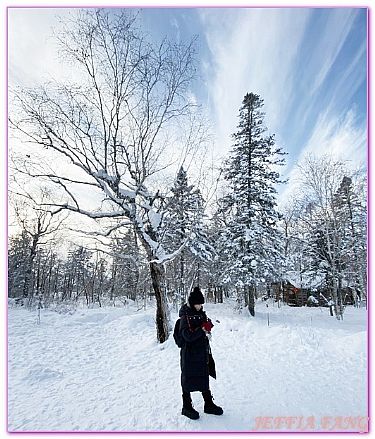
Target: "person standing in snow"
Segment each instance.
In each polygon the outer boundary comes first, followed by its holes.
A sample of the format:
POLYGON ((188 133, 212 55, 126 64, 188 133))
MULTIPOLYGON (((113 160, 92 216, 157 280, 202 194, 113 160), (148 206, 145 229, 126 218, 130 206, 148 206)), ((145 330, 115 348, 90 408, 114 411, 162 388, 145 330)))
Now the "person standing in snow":
POLYGON ((204 297, 199 287, 195 287, 188 297, 188 302, 182 306, 179 312, 180 320, 180 334, 185 342, 182 347, 180 353, 181 379, 183 406, 181 414, 193 419, 199 419, 199 413, 193 408, 191 396, 190 392, 197 391, 201 391, 204 401, 204 412, 209 414, 222 415, 224 410, 213 402, 213 397, 209 388, 209 374, 216 379, 216 374, 213 360, 210 351, 209 340, 211 336, 212 323, 203 310, 204 297))

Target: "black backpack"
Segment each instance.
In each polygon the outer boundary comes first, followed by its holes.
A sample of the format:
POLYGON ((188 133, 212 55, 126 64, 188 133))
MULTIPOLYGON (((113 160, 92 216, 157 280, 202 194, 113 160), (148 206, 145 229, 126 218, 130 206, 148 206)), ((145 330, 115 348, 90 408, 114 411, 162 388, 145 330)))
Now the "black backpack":
POLYGON ((178 318, 175 324, 173 333, 173 337, 177 346, 180 348, 181 348, 185 345, 185 341, 180 333, 180 324, 181 318, 178 318))

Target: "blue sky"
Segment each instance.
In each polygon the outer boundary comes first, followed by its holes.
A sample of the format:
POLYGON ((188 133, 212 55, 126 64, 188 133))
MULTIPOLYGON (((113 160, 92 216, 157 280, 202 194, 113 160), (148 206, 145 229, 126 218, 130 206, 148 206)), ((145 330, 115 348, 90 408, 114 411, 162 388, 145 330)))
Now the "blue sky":
POLYGON ((276 134, 276 140, 289 154, 285 174, 292 179, 296 164, 309 152, 318 155, 329 152, 336 157, 348 160, 349 167, 366 167, 367 155, 366 85, 367 75, 367 10, 358 8, 317 8, 241 9, 215 8, 193 9, 147 9, 142 11, 142 17, 145 27, 152 37, 157 39, 166 34, 173 40, 187 40, 198 34, 199 59, 198 66, 199 74, 192 90, 200 103, 207 108, 216 133, 216 149, 224 155, 231 146, 230 134, 236 129, 238 110, 245 92, 256 92, 264 99, 267 126, 271 132, 276 134))
MULTIPOLYGON (((259 93, 264 100, 267 126, 276 136, 276 142, 289 153, 284 174, 292 180, 296 177, 296 165, 308 153, 319 155, 329 152, 336 157, 349 161, 351 168, 365 167, 367 160, 366 82, 367 68, 367 10, 358 8, 302 8, 144 8, 140 13, 141 23, 152 39, 159 40, 166 36, 175 41, 187 41, 197 35, 197 60, 198 74, 190 92, 207 113, 213 127, 215 142, 213 146, 215 157, 221 157, 228 153, 231 145, 230 135, 236 130, 238 111, 244 95, 248 92, 259 93)), ((16 9, 10 12, 10 79, 16 82, 45 74, 51 76, 61 75, 61 71, 50 36, 52 27, 56 25, 56 15, 66 11, 57 9, 33 10, 16 9), (50 61, 41 65, 40 58, 50 61)))
POLYGON ((237 115, 242 96, 249 91, 259 93, 264 98, 269 128, 274 131, 292 155, 296 155, 311 136, 320 115, 328 111, 327 117, 340 119, 352 110, 355 114, 354 127, 366 127, 366 69, 367 9, 338 8, 334 9, 314 9, 304 8, 282 9, 194 9, 150 9, 142 11, 145 27, 154 38, 167 33, 170 38, 184 41, 198 34, 200 80, 196 81, 194 89, 199 102, 209 107, 211 115, 220 120, 220 100, 213 95, 217 94, 222 98, 221 105, 237 115), (228 108, 229 94, 233 97, 228 108))

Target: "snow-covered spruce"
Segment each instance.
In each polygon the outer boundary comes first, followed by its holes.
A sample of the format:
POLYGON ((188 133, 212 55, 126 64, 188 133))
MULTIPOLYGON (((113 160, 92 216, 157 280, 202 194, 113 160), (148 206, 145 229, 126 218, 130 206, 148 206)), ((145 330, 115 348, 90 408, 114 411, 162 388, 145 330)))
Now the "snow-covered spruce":
POLYGON ((228 262, 224 267, 226 275, 226 282, 236 286, 241 295, 240 301, 244 300, 251 314, 254 315, 254 304, 257 284, 280 278, 283 256, 281 243, 282 236, 277 226, 279 217, 276 207, 276 184, 280 182, 280 176, 275 167, 284 163, 283 152, 275 146, 274 135, 265 135, 266 129, 264 125, 263 101, 258 94, 249 93, 245 95, 239 115, 238 131, 233 134, 234 143, 228 159, 225 164, 224 173, 225 179, 229 185, 228 192, 219 203, 219 210, 224 217, 225 224, 219 237, 218 245, 228 262))

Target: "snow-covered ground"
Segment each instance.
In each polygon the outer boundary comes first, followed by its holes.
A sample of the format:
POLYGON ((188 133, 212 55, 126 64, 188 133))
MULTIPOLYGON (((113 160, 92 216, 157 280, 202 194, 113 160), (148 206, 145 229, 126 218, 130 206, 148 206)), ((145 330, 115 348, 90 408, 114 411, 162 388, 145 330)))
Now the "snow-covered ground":
MULTIPOLYGON (((240 314, 233 311, 233 304, 205 304, 205 310, 214 322, 212 346, 218 377, 210 382, 216 403, 224 407, 224 415, 217 417, 203 413, 203 401, 200 393, 193 393, 193 402, 201 417, 196 422, 181 415, 181 403, 179 351, 172 338, 162 345, 156 343, 153 307, 137 312, 134 307, 122 308, 80 309, 72 315, 63 315, 47 310, 42 310, 41 325, 36 324, 36 313, 14 307, 9 309, 9 356, 8 360, 9 394, 9 431, 239 431, 288 429, 287 420, 293 422, 292 429, 320 430, 347 429, 354 431, 363 430, 363 419, 367 416, 367 354, 366 309, 347 307, 343 322, 330 317, 328 308, 299 308, 268 306, 263 302, 256 305, 256 318, 251 318, 246 311, 240 314), (361 418, 362 426, 352 427, 361 418), (264 423, 259 428, 259 418, 264 423), (350 429, 348 418, 353 423, 350 429), (281 420, 276 417, 290 417, 281 420)), ((178 314, 172 312, 173 322, 178 314)))

